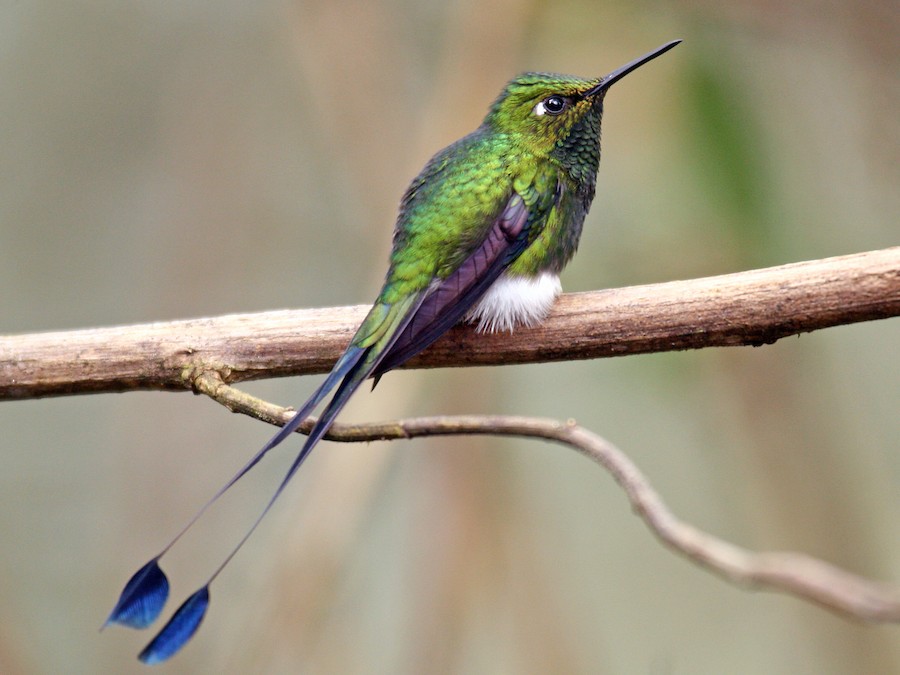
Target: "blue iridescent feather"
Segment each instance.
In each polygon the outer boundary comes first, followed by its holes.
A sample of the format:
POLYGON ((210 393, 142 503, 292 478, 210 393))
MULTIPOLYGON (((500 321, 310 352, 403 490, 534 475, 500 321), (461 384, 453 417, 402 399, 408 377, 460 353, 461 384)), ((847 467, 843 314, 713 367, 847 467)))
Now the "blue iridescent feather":
POLYGON ((142 662, 149 665, 161 663, 168 659, 180 650, 183 645, 191 638, 199 627, 206 613, 209 603, 209 593, 208 586, 204 586, 189 597, 178 609, 169 621, 140 654, 138 658, 142 662))
POLYGON ((137 629, 144 629, 154 622, 159 616, 167 600, 169 592, 168 579, 159 566, 156 557, 134 574, 127 583, 103 627, 112 624, 117 624, 137 629))

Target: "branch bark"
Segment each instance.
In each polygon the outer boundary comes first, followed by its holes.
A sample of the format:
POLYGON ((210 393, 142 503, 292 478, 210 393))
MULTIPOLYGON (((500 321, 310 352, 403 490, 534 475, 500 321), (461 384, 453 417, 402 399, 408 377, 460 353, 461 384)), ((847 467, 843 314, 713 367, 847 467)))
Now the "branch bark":
MULTIPOLYGON (((882 250, 715 277, 562 296, 541 327, 497 335, 478 335, 469 327, 458 327, 409 363, 409 367, 491 365, 580 359, 717 346, 762 345, 790 335, 832 326, 900 315, 900 246, 882 250)), ((281 426, 292 412, 238 391, 230 383, 258 378, 326 372, 343 349, 368 308, 358 307, 272 312, 98 329, 0 337, 0 400, 142 389, 193 390, 206 394, 231 409, 281 426)), ((540 438, 568 445, 602 465, 624 490, 636 512, 666 545, 731 581, 784 591, 863 620, 900 622, 900 589, 856 576, 809 556, 788 552, 752 553, 677 520, 633 463, 613 445, 576 424, 517 417, 442 417, 405 420, 375 425, 334 425, 326 438, 347 441, 406 438, 428 435, 489 434, 540 438)))
MULTIPOLYGON (((407 365, 413 368, 526 363, 582 359, 719 346, 762 345, 792 335, 832 326, 900 315, 900 246, 881 250, 701 279, 563 295, 543 325, 509 334, 479 335, 468 326, 458 326, 407 365)), ((228 383, 264 378, 327 372, 364 316, 367 306, 281 311, 117 327, 0 337, 0 400, 137 390, 190 390, 195 374, 215 370, 228 383)))
MULTIPOLYGON (((783 592, 820 605, 845 616, 873 622, 900 622, 900 589, 853 574, 816 558, 793 552, 752 552, 718 538, 678 519, 634 463, 617 447, 571 420, 563 423, 547 419, 511 416, 443 416, 400 420, 375 424, 352 425, 334 424, 324 438, 344 442, 408 439, 424 436, 481 434, 544 439, 559 443, 574 449, 602 466, 622 488, 633 509, 655 535, 671 549, 735 584, 783 592)), ((195 389, 235 412, 245 414, 282 427, 293 416, 293 410, 272 404, 227 385, 213 372, 196 376, 195 389)), ((315 420, 310 417, 297 432, 308 433, 315 420)))

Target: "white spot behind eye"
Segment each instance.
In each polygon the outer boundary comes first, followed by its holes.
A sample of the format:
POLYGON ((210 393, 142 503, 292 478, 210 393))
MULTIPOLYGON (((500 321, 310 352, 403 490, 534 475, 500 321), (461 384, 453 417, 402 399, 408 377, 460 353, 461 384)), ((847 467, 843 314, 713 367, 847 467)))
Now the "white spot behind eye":
POLYGON ((542 116, 546 114, 546 109, 544 105, 544 101, 539 101, 535 106, 533 110, 533 114, 537 116, 542 116))

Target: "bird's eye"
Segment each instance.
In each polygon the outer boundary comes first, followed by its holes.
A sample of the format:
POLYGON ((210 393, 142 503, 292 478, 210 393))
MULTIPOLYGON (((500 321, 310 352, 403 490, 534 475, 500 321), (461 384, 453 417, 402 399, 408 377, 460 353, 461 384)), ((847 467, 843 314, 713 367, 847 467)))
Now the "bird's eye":
POLYGON ((552 95, 541 101, 534 107, 534 115, 541 116, 546 114, 553 115, 558 115, 564 111, 568 105, 567 99, 558 95, 552 95))

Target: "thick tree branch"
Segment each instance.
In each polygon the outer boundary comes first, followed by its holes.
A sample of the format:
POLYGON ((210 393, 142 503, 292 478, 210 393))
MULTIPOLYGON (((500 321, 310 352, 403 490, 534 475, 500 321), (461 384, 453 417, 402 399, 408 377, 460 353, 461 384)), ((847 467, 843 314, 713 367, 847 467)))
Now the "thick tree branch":
MULTIPOLYGON (((716 277, 563 296, 546 322, 538 328, 500 335, 477 335, 469 327, 458 327, 408 365, 418 367, 507 364, 591 358, 715 346, 761 345, 787 336, 831 326, 900 315, 900 246, 883 250, 716 277)), ((230 387, 229 382, 328 371, 367 310, 362 307, 288 311, 88 330, 1 337, 0 342, 0 399, 21 399, 45 396, 141 389, 196 390, 232 409, 275 424, 284 424, 291 411, 262 401, 230 387)), ((900 589, 853 575, 817 559, 795 553, 753 553, 719 539, 675 518, 633 463, 611 444, 575 424, 520 417, 440 417, 397 421, 377 425, 333 426, 327 438, 348 441, 407 438, 428 435, 489 434, 541 438, 571 446, 606 468, 624 490, 636 512, 666 545, 733 582, 783 591, 863 620, 900 622, 900 589)))
MULTIPOLYGON (((900 315, 900 246, 886 249, 715 277, 562 296, 542 326, 500 335, 477 335, 470 327, 457 327, 409 364, 409 368, 508 364, 581 359, 718 346, 761 345, 788 336, 821 328, 900 315)), ((226 382, 325 372, 331 367, 365 314, 366 306, 271 312, 87 330, 0 337, 0 400, 148 389, 189 390, 194 374, 215 369, 226 382)))
MULTIPOLYGON (((784 592, 821 605, 840 614, 867 621, 900 622, 900 589, 855 575, 816 558, 793 552, 752 552, 720 539, 678 519, 632 461, 611 443, 571 421, 563 423, 545 419, 509 416, 441 416, 362 425, 335 424, 325 437, 331 440, 349 442, 414 438, 422 436, 486 434, 546 439, 569 446, 601 465, 622 488, 636 513, 663 543, 694 562, 736 584, 784 592)), ((292 410, 274 405, 226 385, 214 372, 195 377, 195 388, 232 410, 281 426, 292 417, 292 410)), ((308 433, 313 421, 309 419, 301 429, 300 433, 308 433)))

